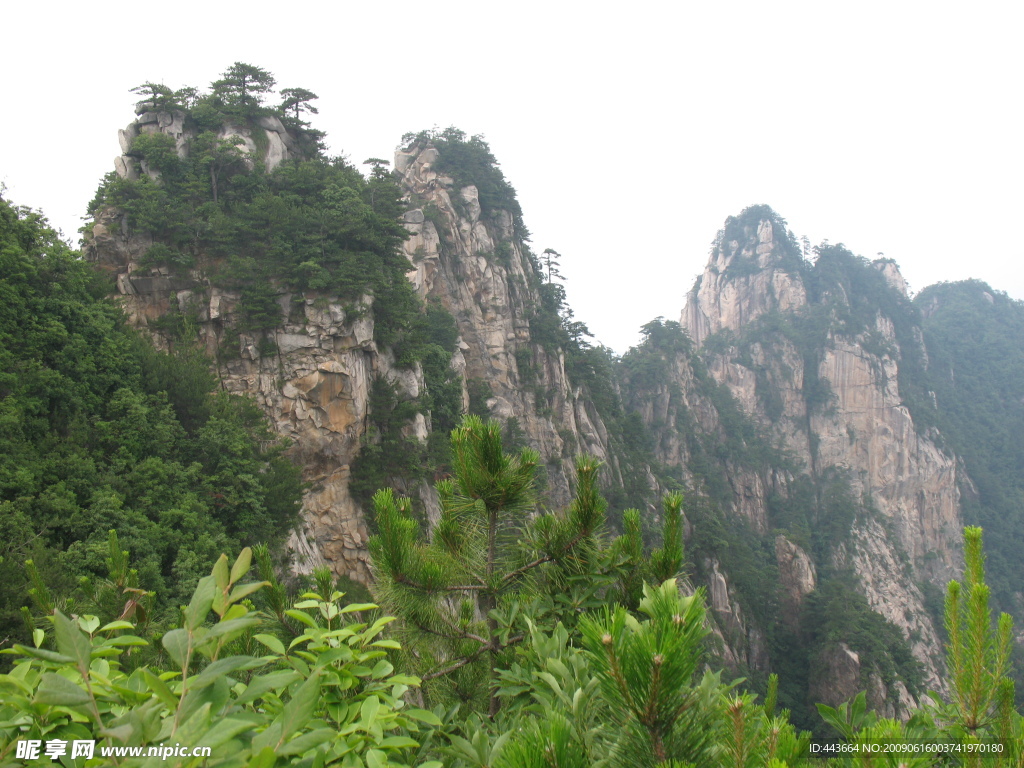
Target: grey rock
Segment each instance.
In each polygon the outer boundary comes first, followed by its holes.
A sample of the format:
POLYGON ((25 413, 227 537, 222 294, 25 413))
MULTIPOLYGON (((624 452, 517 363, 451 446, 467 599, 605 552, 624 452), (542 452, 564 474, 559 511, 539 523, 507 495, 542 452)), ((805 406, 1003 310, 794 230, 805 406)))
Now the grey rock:
POLYGON ((192 286, 192 282, 189 278, 173 277, 130 277, 129 279, 135 293, 142 294, 149 294, 167 291, 179 291, 187 289, 192 286))
POLYGON ((278 117, 270 115, 258 117, 257 120, 257 125, 265 130, 281 134, 285 133, 286 129, 278 117))
POLYGON ((308 349, 316 346, 317 343, 315 338, 305 334, 289 334, 285 333, 276 335, 276 340, 278 347, 282 354, 288 354, 301 349, 308 349))

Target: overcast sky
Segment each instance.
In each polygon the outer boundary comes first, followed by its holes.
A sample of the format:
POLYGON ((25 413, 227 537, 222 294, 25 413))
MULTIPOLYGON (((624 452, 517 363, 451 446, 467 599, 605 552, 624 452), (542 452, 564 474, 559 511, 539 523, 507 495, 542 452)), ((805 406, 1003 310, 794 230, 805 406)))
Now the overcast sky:
POLYGON ((344 2, 291 4, 141 3, 12 4, 4 10, 0 177, 9 200, 41 209, 76 242, 85 207, 119 151, 116 134, 134 118, 132 87, 146 81, 205 87, 236 60, 256 64, 275 73, 280 87, 306 87, 320 95, 314 126, 327 132, 330 150, 358 163, 371 156, 390 157, 404 132, 451 125, 484 135, 518 193, 537 253, 550 246, 562 254, 570 304, 599 340, 620 353, 637 341, 639 327, 658 315, 675 320, 725 218, 752 204, 769 203, 799 236, 844 243, 860 255, 894 257, 915 292, 936 281, 977 277, 1024 299, 1024 243, 1020 234, 1024 197, 1024 43, 1024 4, 904 2, 701 3, 436 2, 344 2))

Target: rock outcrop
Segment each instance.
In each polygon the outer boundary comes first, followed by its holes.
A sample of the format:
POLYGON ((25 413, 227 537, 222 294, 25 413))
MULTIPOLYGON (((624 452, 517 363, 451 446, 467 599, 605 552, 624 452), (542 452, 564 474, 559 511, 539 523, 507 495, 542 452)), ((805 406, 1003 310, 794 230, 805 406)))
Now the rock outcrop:
POLYGON ((582 451, 608 462, 612 474, 616 473, 616 460, 610 450, 607 429, 587 393, 569 381, 563 353, 537 344, 531 335, 530 320, 540 308, 539 275, 527 254, 511 210, 484 210, 476 185, 457 186, 452 178, 435 170, 440 154, 433 146, 415 145, 396 154, 395 163, 409 207, 403 219, 410 234, 404 249, 413 267, 409 277, 425 299, 437 298, 455 318, 461 335, 459 367, 468 386, 484 391, 489 416, 504 421, 515 419, 529 445, 539 451, 547 469, 549 501, 558 507, 570 500, 571 458, 582 451))
MULTIPOLYGON (((627 370, 611 386, 652 438, 646 466, 632 466, 648 496, 680 483, 701 506, 717 508, 757 538, 767 573, 778 576, 778 619, 793 636, 799 633, 804 607, 825 573, 845 569, 854 574, 871 608, 899 627, 926 668, 929 685, 939 687, 939 642, 923 596, 926 582, 940 584, 958 572, 959 503, 956 460, 940 450, 936 433, 918 430, 900 391, 901 361, 920 340, 879 307, 867 324, 854 328, 835 319, 853 304, 841 285, 825 287, 808 279, 809 268, 781 220, 765 208, 764 215, 729 220, 684 308, 676 342, 659 351, 644 374, 627 370), (846 537, 823 559, 799 536, 781 535, 771 509, 806 480, 843 479, 860 509, 846 537), (813 315, 828 324, 813 350, 787 319, 813 315)), ((253 397, 291 447, 311 487, 304 500, 302 524, 290 541, 302 571, 324 562, 336 572, 364 582, 369 579, 365 514, 350 493, 351 472, 368 432, 372 382, 386 379, 401 400, 420 398, 426 384, 420 367, 398 367, 393 354, 375 341, 371 295, 347 304, 324 292, 275 291, 283 322, 263 335, 246 333, 239 322, 241 296, 212 283, 202 264, 186 272, 141 265, 154 240, 130 232, 120 211, 100 210, 87 238, 86 256, 110 272, 130 322, 166 346, 161 321, 175 312, 191 317, 225 390, 253 397)), ((459 336, 451 366, 461 378, 463 407, 486 412, 539 452, 546 471, 546 503, 561 507, 571 499, 572 457, 585 452, 605 461, 607 486, 623 487, 625 457, 586 389, 572 382, 559 346, 536 336, 534 323, 542 314, 545 288, 538 263, 526 246, 516 212, 482 202, 479 188, 445 172, 438 148, 422 137, 395 155, 395 172, 405 203, 407 276, 423 300, 439 302, 454 317, 459 336)), ((695 565, 707 592, 724 661, 737 668, 771 670, 768 617, 750 609, 724 560, 707 553, 695 565)), ((837 695, 867 684, 879 705, 905 714, 910 696, 900 682, 886 684, 850 647, 831 645, 821 660, 835 675, 811 682, 837 695)), ((300 144, 275 117, 264 117, 243 126, 224 125, 219 134, 248 164, 262 162, 267 172, 300 153, 300 144)), ((122 178, 160 177, 132 154, 132 143, 141 134, 166 133, 184 157, 195 134, 182 112, 153 110, 143 103, 137 120, 119 134, 123 152, 114 165, 122 178)), ((420 413, 403 428, 404 437, 426 444, 432 427, 429 413, 420 413)), ((889 291, 905 295, 906 286, 893 262, 874 264, 889 291)), ((411 479, 401 490, 420 498, 430 517, 437 500, 428 485, 411 479)), ((686 534, 692 540, 697 524, 688 514, 686 534)))
MULTIPOLYGON (((937 432, 918 430, 900 390, 900 364, 909 353, 924 355, 919 329, 899 335, 892 318, 878 308, 871 322, 857 329, 835 318, 850 312, 853 301, 840 285, 818 285, 812 290, 805 281, 810 271, 780 219, 767 212, 758 217, 729 221, 714 248, 707 267, 688 297, 680 322, 699 346, 715 335, 714 349, 704 351, 710 375, 727 386, 740 407, 812 477, 840 476, 849 481, 854 496, 876 516, 858 515, 849 544, 836 556, 855 571, 871 607, 901 629, 926 667, 930 686, 939 686, 938 637, 925 605, 921 585, 928 580, 941 587, 958 572, 961 523, 956 459, 939 448, 937 432), (786 317, 809 317, 813 310, 828 324, 820 345, 809 355, 807 344, 799 350, 794 334, 781 331, 786 317)), ((780 572, 793 571, 790 578, 813 589, 813 563, 791 553, 792 543, 776 542, 780 572)), ((899 294, 890 304, 906 298, 906 285, 893 262, 880 260, 873 265, 884 276, 888 289, 899 294)), ((805 587, 785 588, 788 617, 805 587)), ((745 512, 748 518, 767 513, 745 512)), ((670 452, 663 459, 678 461, 670 452)), ((775 489, 785 493, 785 483, 775 489)))
MULTIPOLYGON (((173 138, 180 158, 188 155, 190 141, 196 137, 196 130, 188 124, 185 112, 179 109, 159 109, 150 102, 143 101, 136 106, 137 118, 124 129, 117 131, 122 154, 114 160, 115 170, 121 178, 137 178, 140 171, 155 179, 159 176, 157 171, 148 167, 144 160, 136 164, 132 154, 132 143, 136 137, 146 134, 161 133, 173 138)), ((264 115, 254 119, 252 126, 227 123, 217 131, 217 139, 232 144, 249 165, 261 160, 266 171, 270 172, 286 159, 302 156, 299 143, 276 115, 264 115)))
MULTIPOLYGON (((290 542, 302 572, 324 562, 338 573, 360 581, 369 581, 365 514, 349 492, 351 470, 367 430, 372 381, 382 377, 393 384, 400 399, 416 399, 425 387, 421 371, 396 368, 393 355, 374 341, 373 298, 366 295, 357 307, 313 291, 302 295, 280 289, 276 297, 285 321, 265 337, 239 331, 239 294, 215 286, 200 266, 183 275, 161 267, 140 266, 153 241, 149 235, 130 233, 122 213, 110 208, 98 213, 86 246, 86 256, 114 275, 121 302, 133 326, 147 331, 159 347, 169 344, 159 327, 160 319, 177 310, 195 319, 199 338, 216 365, 223 389, 253 397, 283 436, 292 440, 291 454, 302 466, 311 488, 303 502, 303 523, 290 542)), ((451 179, 432 170, 439 153, 430 145, 398 153, 395 166, 404 173, 400 183, 410 205, 403 218, 410 235, 404 247, 410 263, 409 278, 424 299, 438 298, 456 319, 461 337, 452 365, 463 378, 464 407, 469 405, 470 392, 483 393, 490 416, 517 424, 524 442, 539 450, 547 471, 547 502, 561 506, 571 499, 571 458, 582 450, 614 463, 604 423, 584 392, 570 384, 563 355, 532 341, 529 320, 539 305, 539 278, 508 210, 483 210, 473 184, 456 189, 451 179)), ((153 112, 142 109, 139 118, 119 135, 125 152, 115 164, 120 175, 131 178, 150 171, 131 155, 131 141, 140 134, 159 131, 174 137, 180 153, 186 153, 191 135, 180 112, 153 112)), ((268 135, 262 157, 268 171, 290 156, 297 144, 276 118, 261 118, 254 127, 224 126, 220 138, 237 138, 238 151, 248 158, 260 158, 252 134, 262 130, 268 135)), ((428 417, 420 414, 404 429, 408 436, 425 443, 429 433, 428 417)), ((431 488, 414 483, 403 491, 421 497, 430 516, 437 501, 431 488)))
MULTIPOLYGON (((84 248, 86 257, 114 275, 119 298, 132 325, 149 334, 158 347, 170 344, 158 321, 176 311, 193 319, 199 341, 216 365, 220 385, 226 391, 249 396, 265 411, 279 434, 291 440, 290 454, 301 465, 310 489, 304 497, 301 527, 294 532, 291 543, 298 571, 307 572, 318 564, 328 564, 336 573, 364 582, 369 580, 367 541, 369 533, 362 510, 349 493, 350 471, 368 427, 369 393, 374 380, 381 377, 393 384, 400 399, 416 399, 424 384, 420 369, 398 369, 391 352, 376 345, 370 295, 354 304, 318 292, 296 293, 281 289, 275 294, 284 322, 266 334, 244 332, 239 321, 239 294, 214 285, 201 264, 185 273, 143 265, 143 257, 154 243, 150 234, 130 232, 124 214, 110 207, 98 213, 84 248)), ((298 144, 276 117, 267 116, 244 128, 228 125, 221 130, 220 139, 236 139, 237 150, 252 162, 263 161, 268 171, 293 154, 298 144), (257 130, 267 134, 262 155, 253 138, 257 130)), ((131 178, 150 171, 130 154, 133 137, 159 131, 174 137, 180 154, 186 154, 192 135, 181 112, 148 112, 142 104, 139 118, 119 135, 124 153, 115 164, 120 175, 131 178)), ((407 429, 411 437, 425 442, 428 427, 421 413, 407 429)), ((427 490, 414 487, 405 489, 423 496, 428 506, 434 501, 427 490)))

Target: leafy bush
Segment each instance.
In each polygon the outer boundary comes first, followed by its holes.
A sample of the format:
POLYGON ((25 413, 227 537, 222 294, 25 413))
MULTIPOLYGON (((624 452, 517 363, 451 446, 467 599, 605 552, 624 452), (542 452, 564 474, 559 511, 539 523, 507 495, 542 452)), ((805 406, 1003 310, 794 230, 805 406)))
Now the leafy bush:
MULTIPOLYGON (((372 622, 344 623, 351 615, 376 608, 368 604, 340 605, 342 593, 307 594, 286 613, 300 624, 303 631, 287 643, 273 633, 258 632, 268 624, 245 600, 266 584, 262 582, 241 583, 250 566, 251 552, 246 548, 231 567, 223 554, 209 575, 200 580, 188 606, 182 610, 182 625, 163 634, 160 641, 169 661, 169 668, 142 666, 128 673, 120 663, 127 649, 146 645, 130 621, 118 620, 102 625, 96 616, 67 617, 57 610, 52 617, 56 649, 43 648, 44 632, 37 630, 33 646, 18 645, 7 651, 18 659, 11 673, 1 677, 0 732, 3 737, 0 760, 12 758, 17 740, 97 740, 100 747, 140 747, 168 743, 212 748, 212 757, 186 758, 167 763, 181 766, 222 765, 330 765, 407 766, 413 764, 440 768, 441 762, 420 762, 418 734, 426 727, 441 725, 435 713, 409 706, 402 696, 420 683, 417 678, 395 672, 387 653, 399 644, 380 636, 392 618, 382 617, 372 622)), ((154 760, 132 758, 116 761, 120 766, 149 765, 154 760)))

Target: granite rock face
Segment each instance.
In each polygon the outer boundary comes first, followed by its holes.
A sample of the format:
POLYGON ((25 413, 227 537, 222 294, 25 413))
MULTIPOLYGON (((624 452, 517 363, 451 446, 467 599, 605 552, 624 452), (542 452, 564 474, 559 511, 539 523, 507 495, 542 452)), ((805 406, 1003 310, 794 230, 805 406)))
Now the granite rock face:
POLYGON ((483 209, 476 185, 456 186, 452 178, 437 171, 438 149, 419 146, 396 153, 395 163, 409 207, 403 219, 410 236, 404 247, 412 266, 409 277, 424 299, 436 298, 455 317, 461 338, 459 368, 466 385, 465 399, 468 406, 470 385, 485 393, 489 416, 504 421, 515 419, 527 443, 540 452, 547 469, 549 502, 558 507, 571 499, 571 461, 562 461, 582 452, 596 456, 606 462, 612 482, 617 474, 617 460, 610 450, 607 429, 587 393, 570 383, 562 353, 550 351, 531 338, 530 317, 540 304, 539 277, 525 250, 511 211, 483 209))
MULTIPOLYGON (((140 171, 158 179, 158 173, 146 166, 145 162, 137 163, 132 155, 132 141, 142 134, 162 133, 174 139, 179 157, 187 157, 190 140, 196 137, 196 131, 187 125, 185 113, 180 109, 162 110, 156 109, 151 103, 139 102, 136 120, 117 133, 122 154, 114 159, 115 171, 123 178, 138 178, 140 171)), ((218 139, 236 144, 236 150, 250 165, 261 160, 267 173, 272 171, 285 160, 301 156, 297 141, 289 132, 278 117, 271 115, 258 117, 252 126, 243 126, 227 123, 218 131, 218 139), (262 142, 264 150, 258 149, 262 142)))
MULTIPOLYGON (((259 338, 237 330, 239 295, 213 285, 201 267, 184 275, 140 265, 153 240, 146 235, 130 234, 120 211, 99 212, 86 245, 86 256, 113 275, 122 304, 132 325, 149 333, 157 347, 168 343, 152 323, 176 308, 197 318, 200 341, 216 364, 223 389, 254 398, 281 435, 292 440, 291 454, 301 465, 311 488, 303 501, 303 523, 290 542, 302 572, 324 562, 338 573, 363 582, 369 580, 366 515, 349 493, 350 472, 367 430, 371 383, 380 376, 394 385, 400 399, 418 398, 425 388, 421 369, 397 369, 392 353, 375 344, 370 295, 354 308, 316 291, 301 295, 281 290, 277 296, 285 321, 268 335, 274 351, 267 353, 259 338)), ((525 251, 509 211, 482 209, 475 185, 454 189, 452 180, 432 170, 439 153, 431 146, 399 154, 395 165, 406 170, 400 184, 411 204, 403 219, 410 236, 404 247, 410 262, 409 278, 424 299, 436 298, 454 315, 461 334, 452 364, 463 381, 464 406, 468 407, 470 391, 486 393, 486 407, 492 417, 517 423, 524 442, 539 450, 547 471, 547 503, 563 506, 571 497, 571 458, 581 450, 609 460, 609 473, 615 472, 604 424, 587 396, 568 382, 563 354, 549 351, 530 339, 530 316, 539 302, 539 277, 525 251)), ((133 178, 149 171, 130 155, 131 141, 141 133, 162 131, 176 138, 181 154, 189 150, 181 113, 144 111, 120 136, 125 153, 115 165, 133 178)), ((268 142, 264 161, 269 171, 288 156, 296 144, 277 118, 266 117, 249 129, 225 125, 220 137, 236 140, 239 151, 255 159, 254 130, 266 131, 268 142)), ((427 485, 414 483, 399 490, 420 497, 430 518, 436 515, 437 497, 427 485)), ((429 436, 429 417, 419 414, 403 432, 424 444, 429 436)))
MULTIPOLYGON (((698 346, 717 333, 714 353, 706 353, 708 370, 716 381, 727 386, 739 406, 778 444, 785 447, 811 477, 841 476, 848 481, 855 496, 877 512, 876 518, 857 517, 848 547, 837 556, 855 572, 871 607, 901 629, 926 669, 928 685, 939 686, 940 641, 924 604, 922 585, 929 581, 940 588, 960 571, 960 517, 957 459, 941 449, 937 432, 918 430, 900 393, 900 363, 912 350, 902 349, 892 319, 879 310, 871 326, 853 335, 843 335, 834 323, 813 370, 791 340, 779 333, 760 333, 740 349, 740 338, 757 327, 759 318, 804 315, 818 306, 846 306, 851 298, 833 292, 812 301, 798 265, 799 254, 776 222, 765 218, 739 232, 733 226, 730 240, 721 235, 697 284, 687 297, 680 323, 698 346), (808 397, 811 381, 828 394, 825 402, 817 406, 808 397)), ((786 598, 790 613, 812 580, 814 563, 793 554, 791 542, 777 540, 776 547, 786 598)), ((871 265, 882 273, 890 290, 906 296, 906 285, 894 262, 881 260, 871 265)), ((764 520, 768 511, 754 499, 747 517, 764 520)), ((918 328, 910 344, 922 344, 918 328)), ((786 494, 785 480, 774 489, 786 494)), ((664 459, 678 461, 670 452, 664 459)))
MULTIPOLYGON (((664 377, 639 383, 626 377, 613 382, 626 412, 633 411, 651 433, 654 463, 637 471, 652 497, 661 492, 666 471, 694 497, 710 493, 693 473, 693 433, 709 445, 727 442, 737 425, 708 385, 726 387, 739 411, 791 458, 785 464, 743 462, 723 454, 718 497, 727 514, 745 522, 773 554, 778 575, 779 621, 797 632, 803 607, 827 569, 850 568, 871 607, 901 629, 926 669, 929 685, 940 688, 939 639, 925 605, 925 584, 942 585, 958 572, 960 518, 957 462, 940 448, 939 435, 918 430, 900 394, 901 343, 891 318, 879 311, 869 329, 850 336, 832 330, 813 366, 792 339, 767 333, 739 349, 740 339, 763 319, 807 313, 820 301, 806 283, 792 242, 775 218, 724 229, 680 319, 695 346, 664 356, 664 377), (816 562, 805 540, 776 533, 771 516, 772 499, 786 498, 804 475, 812 479, 841 476, 873 515, 860 516, 830 562, 816 562), (811 388, 829 392, 825 407, 811 403, 811 388)), ((399 369, 391 352, 375 343, 370 295, 354 306, 322 293, 278 292, 284 322, 270 333, 271 346, 237 329, 239 296, 213 285, 201 267, 183 275, 139 266, 153 242, 147 235, 131 235, 119 211, 100 211, 86 245, 86 256, 114 275, 118 294, 131 323, 166 345, 153 323, 175 309, 192 314, 225 390, 253 397, 291 447, 311 488, 304 500, 301 525, 291 538, 300 571, 322 563, 358 581, 369 580, 366 517, 349 492, 351 470, 369 426, 370 388, 377 377, 387 379, 404 400, 420 397, 426 385, 420 368, 399 369)), ((605 461, 605 487, 623 487, 625 462, 587 390, 570 382, 563 353, 534 340, 530 325, 541 304, 542 277, 513 212, 482 204, 478 188, 441 171, 439 149, 424 141, 396 152, 394 167, 407 206, 403 216, 408 278, 423 299, 439 301, 455 318, 459 336, 451 367, 462 380, 463 408, 479 408, 517 430, 522 442, 538 450, 546 471, 546 504, 560 508, 572 498, 572 457, 585 452, 605 461)), ((760 626, 721 561, 710 556, 698 564, 725 662, 737 668, 771 670, 767 626, 760 626)), ((867 686, 873 701, 899 716, 913 704, 901 682, 886 687, 853 650, 840 644, 826 649, 828 675, 811 682, 830 697, 867 686)), ((263 162, 268 172, 296 154, 298 144, 276 117, 264 117, 248 127, 225 125, 219 134, 251 162, 263 162)), ((124 153, 114 162, 121 177, 158 176, 130 155, 133 138, 153 131, 170 135, 184 156, 191 136, 182 113, 142 108, 136 120, 118 135, 124 153)), ((426 484, 409 482, 401 491, 421 498, 429 519, 436 516, 437 498, 426 484)), ((404 429, 406 436, 426 443, 432 424, 422 413, 404 429)), ((907 288, 893 262, 874 264, 894 292, 907 288)), ((694 535, 693 519, 686 520, 686 536, 694 535)))

